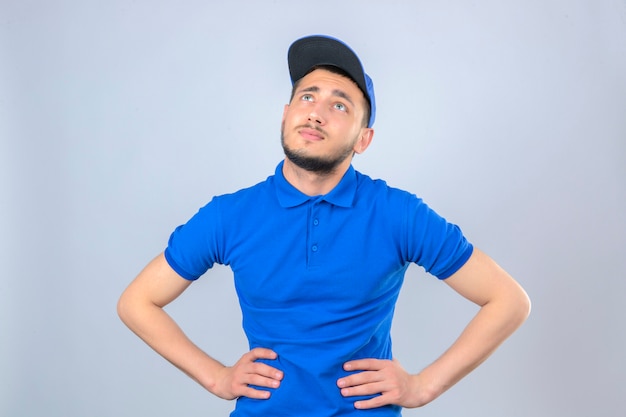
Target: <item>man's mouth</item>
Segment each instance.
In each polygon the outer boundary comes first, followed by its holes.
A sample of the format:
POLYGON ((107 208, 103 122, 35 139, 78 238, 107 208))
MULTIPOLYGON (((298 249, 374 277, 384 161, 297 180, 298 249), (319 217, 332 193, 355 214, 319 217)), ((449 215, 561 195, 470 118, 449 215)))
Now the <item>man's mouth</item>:
POLYGON ((299 134, 304 138, 308 140, 317 141, 323 140, 325 135, 324 134, 320 129, 315 128, 308 126, 302 126, 298 131, 299 134))

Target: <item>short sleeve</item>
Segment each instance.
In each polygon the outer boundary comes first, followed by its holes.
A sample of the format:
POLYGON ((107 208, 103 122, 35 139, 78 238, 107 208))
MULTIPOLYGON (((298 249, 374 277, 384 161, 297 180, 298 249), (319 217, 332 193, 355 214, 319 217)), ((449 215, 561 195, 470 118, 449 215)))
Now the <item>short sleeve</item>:
POLYGON ((164 255, 169 265, 182 277, 189 280, 196 280, 216 263, 220 263, 219 244, 221 240, 219 206, 218 198, 214 198, 211 202, 202 208, 186 223, 176 228, 170 236, 164 255))
POLYGON ((410 195, 407 202, 407 244, 409 260, 421 266, 429 273, 440 279, 448 278, 464 265, 473 252, 473 246, 466 238, 458 226, 449 222, 433 210, 425 203, 414 195, 410 195))

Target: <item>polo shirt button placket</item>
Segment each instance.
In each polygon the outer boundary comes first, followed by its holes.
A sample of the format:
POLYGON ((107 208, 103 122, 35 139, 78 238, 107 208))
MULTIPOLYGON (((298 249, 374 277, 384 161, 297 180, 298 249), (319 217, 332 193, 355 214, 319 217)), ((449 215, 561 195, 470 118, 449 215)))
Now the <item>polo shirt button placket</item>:
POLYGON ((310 213, 309 222, 310 233, 309 250, 309 266, 315 266, 319 265, 319 246, 320 242, 318 241, 319 237, 319 226, 320 222, 318 216, 318 211, 320 208, 318 202, 312 205, 310 213))
MULTIPOLYGON (((319 220, 318 218, 314 218, 312 223, 314 227, 319 225, 319 220)), ((313 244, 311 248, 312 252, 317 252, 318 250, 318 246, 317 244, 313 244)))
MULTIPOLYGON (((313 244, 311 247, 311 251, 313 252, 317 252, 318 250, 318 246, 317 244, 313 244)), ((314 227, 319 225, 319 220, 316 218, 314 218, 312 223, 314 227)))

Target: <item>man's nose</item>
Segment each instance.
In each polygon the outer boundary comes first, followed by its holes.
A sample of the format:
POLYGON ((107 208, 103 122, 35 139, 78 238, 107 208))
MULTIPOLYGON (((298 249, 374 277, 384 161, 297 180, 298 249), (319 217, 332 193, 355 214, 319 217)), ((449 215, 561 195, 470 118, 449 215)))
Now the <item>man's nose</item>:
POLYGON ((325 122, 325 118, 319 104, 318 104, 312 108, 309 114, 308 120, 316 124, 323 125, 325 122))

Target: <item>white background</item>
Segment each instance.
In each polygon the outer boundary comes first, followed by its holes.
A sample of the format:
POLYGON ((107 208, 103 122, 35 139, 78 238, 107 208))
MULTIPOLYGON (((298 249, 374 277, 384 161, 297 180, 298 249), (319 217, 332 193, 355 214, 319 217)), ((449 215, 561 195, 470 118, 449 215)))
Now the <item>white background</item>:
MULTIPOLYGON (((154 353, 121 324, 114 311, 118 295, 148 261, 165 247, 170 232, 214 196, 265 180, 282 156, 279 141, 280 117, 290 92, 286 59, 287 48, 295 38, 322 32, 342 38, 357 51, 376 85, 378 105, 375 140, 367 152, 355 160, 356 169, 418 194, 445 217, 461 226, 468 237, 518 279, 533 298, 533 313, 525 325, 485 364, 429 406, 405 412, 404 416, 622 416, 625 380, 626 250, 626 2, 622 0, 438 1, 123 1, 0 1, 0 375, 0 415, 10 417, 40 416, 226 416, 235 404, 215 398, 154 353)), ((400 299, 393 333, 396 357, 414 373, 438 356, 451 343, 476 309, 435 279, 412 266, 400 299)), ((201 347, 228 364, 246 350, 230 271, 222 267, 209 272, 168 309, 201 347)))

